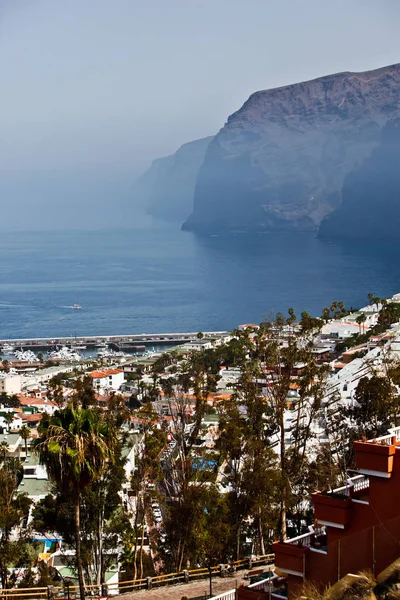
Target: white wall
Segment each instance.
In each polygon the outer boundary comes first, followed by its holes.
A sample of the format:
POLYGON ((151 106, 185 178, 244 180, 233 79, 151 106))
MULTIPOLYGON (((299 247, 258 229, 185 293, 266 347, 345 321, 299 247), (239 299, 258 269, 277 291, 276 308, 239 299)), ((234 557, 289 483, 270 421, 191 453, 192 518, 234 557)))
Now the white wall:
POLYGON ((93 379, 93 387, 100 392, 106 390, 111 390, 118 391, 125 380, 124 372, 120 372, 112 375, 100 378, 93 379))
POLYGON ((21 387, 22 383, 21 376, 17 375, 10 375, 0 379, 0 393, 5 393, 10 395, 17 394, 21 393, 21 387))

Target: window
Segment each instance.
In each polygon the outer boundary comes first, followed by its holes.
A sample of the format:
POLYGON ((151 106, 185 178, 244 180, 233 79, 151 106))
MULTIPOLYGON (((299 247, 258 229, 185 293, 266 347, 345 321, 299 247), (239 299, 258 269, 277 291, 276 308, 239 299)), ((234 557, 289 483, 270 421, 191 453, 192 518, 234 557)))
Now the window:
POLYGON ((35 475, 36 473, 36 469, 34 468, 24 468, 24 475, 35 475))

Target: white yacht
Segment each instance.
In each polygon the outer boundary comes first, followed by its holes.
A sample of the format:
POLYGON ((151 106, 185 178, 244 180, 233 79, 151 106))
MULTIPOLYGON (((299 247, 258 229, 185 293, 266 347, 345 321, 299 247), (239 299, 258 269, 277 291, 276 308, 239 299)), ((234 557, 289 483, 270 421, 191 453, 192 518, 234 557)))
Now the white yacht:
POLYGON ((107 349, 97 353, 97 357, 100 358, 120 357, 124 357, 128 355, 127 354, 121 351, 115 351, 111 349, 107 349))
POLYGON ((97 344, 94 346, 98 349, 99 353, 100 351, 104 351, 108 350, 108 346, 105 342, 97 344))
POLYGON ((72 350, 65 346, 64 346, 59 349, 51 352, 48 355, 49 358, 62 360, 63 361, 77 361, 81 360, 81 356, 76 352, 72 351, 72 350))
POLYGON ((15 348, 11 345, 9 343, 5 343, 0 349, 3 354, 9 354, 13 353, 15 348))
POLYGON ((17 350, 14 352, 14 356, 19 360, 24 361, 31 363, 39 362, 39 360, 36 354, 30 350, 28 350, 24 351, 21 347, 21 350, 17 350))

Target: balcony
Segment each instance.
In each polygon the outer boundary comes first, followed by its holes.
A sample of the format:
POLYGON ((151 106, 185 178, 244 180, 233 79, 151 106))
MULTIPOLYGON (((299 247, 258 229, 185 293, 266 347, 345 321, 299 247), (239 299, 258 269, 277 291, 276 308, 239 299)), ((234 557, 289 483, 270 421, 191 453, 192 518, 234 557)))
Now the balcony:
POLYGON ((270 596, 272 599, 283 600, 287 600, 288 596, 288 589, 287 578, 277 576, 272 578, 269 585, 270 587, 270 596))
POLYGON ((339 491, 335 491, 324 494, 318 492, 312 493, 312 501, 314 505, 314 515, 319 524, 327 526, 331 526, 336 528, 343 529, 347 527, 350 522, 352 515, 352 500, 349 494, 339 491))
POLYGON ((393 463, 396 450, 396 441, 394 437, 390 436, 386 436, 372 441, 362 441, 354 442, 354 448, 356 452, 356 461, 357 469, 363 474, 386 478, 390 478, 393 470, 393 463))
POLYGON ((249 585, 245 587, 239 587, 237 590, 237 600, 269 600, 273 599, 280 600, 287 600, 288 594, 287 577, 282 577, 278 575, 274 575, 274 576, 249 585))
POLYGON ((282 542, 276 542, 272 545, 272 549, 275 554, 275 563, 278 569, 284 573, 293 575, 303 577, 305 573, 306 555, 311 551, 326 553, 327 545, 327 538, 324 527, 316 529, 311 528, 310 532, 282 542))
POLYGON ((312 499, 314 506, 314 515, 316 520, 322 525, 343 529, 347 527, 352 517, 353 507, 353 503, 369 504, 369 477, 365 475, 358 475, 347 480, 347 485, 326 493, 316 492, 312 494, 312 499))
POLYGON ((354 501, 352 502, 369 503, 369 477, 365 475, 358 475, 347 480, 347 485, 340 488, 335 489, 332 493, 338 495, 347 496, 354 501))

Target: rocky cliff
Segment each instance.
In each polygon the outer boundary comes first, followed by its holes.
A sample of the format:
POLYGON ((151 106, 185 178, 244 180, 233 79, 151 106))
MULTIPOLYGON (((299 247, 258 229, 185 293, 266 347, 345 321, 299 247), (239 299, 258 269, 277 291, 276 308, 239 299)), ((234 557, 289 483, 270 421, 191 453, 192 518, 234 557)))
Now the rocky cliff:
POLYGON ((176 221, 180 223, 189 215, 192 209, 195 184, 198 172, 203 161, 206 149, 213 137, 207 137, 182 145, 175 154, 154 160, 150 168, 135 182, 133 192, 136 200, 144 204, 148 213, 160 218, 170 221, 176 221))
POLYGON ((368 157, 379 142, 381 130, 389 120, 400 115, 400 65, 396 64, 373 71, 358 73, 341 73, 306 82, 254 93, 238 112, 233 114, 208 147, 196 182, 193 212, 182 228, 207 233, 226 231, 285 230, 317 230, 322 219, 341 204, 343 179, 368 157))
POLYGON ((322 221, 319 234, 322 238, 370 240, 372 242, 378 239, 398 240, 400 229, 400 119, 396 119, 387 123, 381 134, 381 141, 370 157, 365 160, 362 165, 353 171, 345 178, 342 194, 342 204, 322 221))

